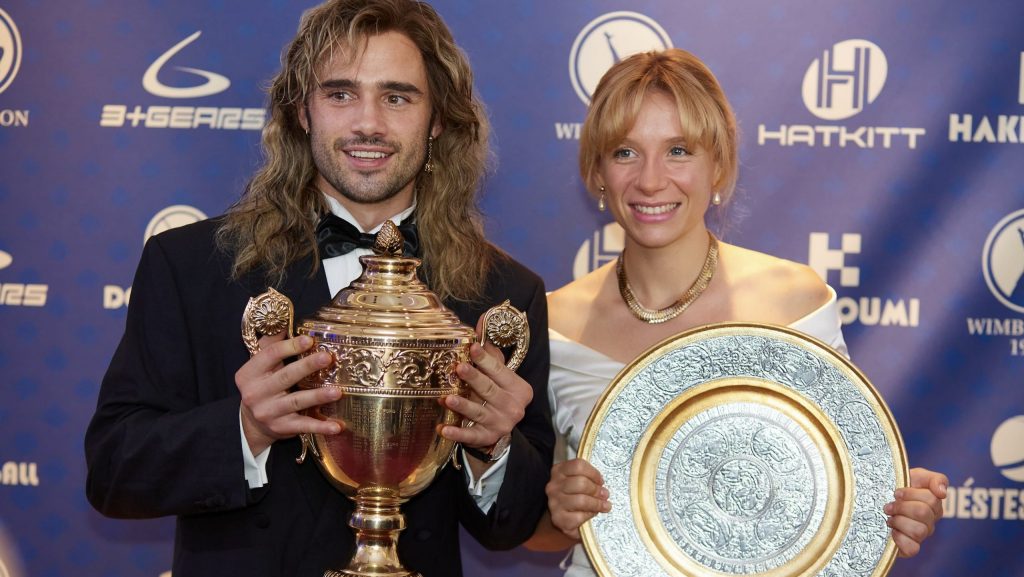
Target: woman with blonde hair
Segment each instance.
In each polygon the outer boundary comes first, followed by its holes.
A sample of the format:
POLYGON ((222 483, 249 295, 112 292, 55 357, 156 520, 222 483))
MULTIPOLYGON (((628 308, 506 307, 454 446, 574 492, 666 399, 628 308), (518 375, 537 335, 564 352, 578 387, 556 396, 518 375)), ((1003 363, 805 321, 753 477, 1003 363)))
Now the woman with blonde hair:
MULTIPOLYGON (((552 369, 548 392, 555 428, 566 440, 570 455, 574 458, 587 417, 607 385, 624 365, 662 339, 708 323, 739 321, 785 325, 815 337, 847 356, 834 292, 807 266, 719 241, 704 223, 710 211, 720 210, 732 197, 738 172, 736 120, 723 91, 710 70, 697 57, 679 48, 635 55, 614 65, 599 82, 581 135, 580 168, 584 182, 602 210, 608 209, 625 231, 624 249, 618 259, 548 295, 552 369)), ((561 550, 577 544, 567 576, 593 574, 579 541, 579 527, 594 515, 610 510, 609 494, 598 471, 587 461, 573 458, 555 465, 547 489, 549 509, 527 547, 538 550, 561 550)), ((921 468, 911 471, 911 487, 899 489, 885 509, 895 542, 902 555, 915 555, 941 515, 947 477, 921 468)))

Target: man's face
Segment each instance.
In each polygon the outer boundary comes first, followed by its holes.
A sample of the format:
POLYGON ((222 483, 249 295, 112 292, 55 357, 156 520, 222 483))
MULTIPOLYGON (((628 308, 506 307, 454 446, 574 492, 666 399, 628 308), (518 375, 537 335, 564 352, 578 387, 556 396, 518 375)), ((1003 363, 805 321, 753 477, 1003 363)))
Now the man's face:
MULTIPOLYGON (((337 199, 365 226, 371 226, 411 205, 415 178, 425 163, 427 139, 430 132, 431 101, 426 71, 421 53, 408 37, 397 31, 368 37, 364 46, 354 54, 349 50, 326 62, 320 71, 319 82, 300 111, 301 121, 310 134, 312 153, 319 174, 317 181, 322 190, 337 199)), ((434 126, 434 136, 440 131, 434 126)))

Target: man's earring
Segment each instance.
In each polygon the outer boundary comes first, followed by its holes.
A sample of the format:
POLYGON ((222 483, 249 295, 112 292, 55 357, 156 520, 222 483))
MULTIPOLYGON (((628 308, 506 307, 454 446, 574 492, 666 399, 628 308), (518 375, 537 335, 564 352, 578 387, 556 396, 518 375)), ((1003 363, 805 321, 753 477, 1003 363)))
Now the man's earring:
POLYGON ((606 200, 605 193, 606 189, 604 186, 600 186, 599 190, 600 190, 601 194, 598 201, 598 208, 600 212, 605 212, 607 207, 606 204, 606 200))
POLYGON ((432 135, 429 135, 427 145, 427 155, 425 164, 423 168, 423 171, 428 174, 432 173, 434 169, 432 162, 432 147, 434 139, 432 135))
POLYGON ((721 205, 722 203, 722 198, 719 192, 715 192, 712 197, 711 201, 712 205, 717 206, 721 205))

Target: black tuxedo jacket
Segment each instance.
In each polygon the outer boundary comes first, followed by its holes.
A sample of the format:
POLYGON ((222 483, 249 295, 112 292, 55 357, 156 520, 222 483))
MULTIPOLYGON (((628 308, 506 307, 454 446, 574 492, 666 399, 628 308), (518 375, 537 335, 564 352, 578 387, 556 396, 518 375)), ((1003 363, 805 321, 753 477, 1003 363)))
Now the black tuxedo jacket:
MULTIPOLYGON (((126 519, 177 515, 173 570, 176 577, 242 575, 249 576, 321 577, 325 569, 342 569, 354 550, 352 532, 346 524, 353 505, 325 479, 311 458, 302 465, 294 463, 300 449, 297 439, 275 442, 267 466, 269 484, 252 491, 244 480, 239 418, 240 398, 233 375, 250 357, 240 337, 241 314, 248 299, 267 290, 257 274, 236 282, 230 280, 231 257, 216 249, 213 238, 217 219, 164 232, 147 242, 134 280, 124 335, 102 382, 97 409, 86 434, 87 496, 94 507, 105 515, 126 519)), ((553 438, 546 392, 549 360, 544 289, 539 277, 502 254, 487 279, 487 304, 446 303, 470 327, 486 309, 508 298, 517 309, 527 311, 532 339, 526 359, 517 372, 534 387, 534 398, 513 434, 511 450, 498 499, 486 515, 473 503, 463 473, 447 466, 431 486, 402 507, 408 524, 398 540, 401 562, 427 577, 460 576, 459 523, 488 549, 511 549, 530 536, 547 504, 544 489, 550 470, 553 438)), ((294 302, 298 319, 309 315, 331 298, 322 266, 312 278, 310 258, 294 264, 280 290, 294 302)))

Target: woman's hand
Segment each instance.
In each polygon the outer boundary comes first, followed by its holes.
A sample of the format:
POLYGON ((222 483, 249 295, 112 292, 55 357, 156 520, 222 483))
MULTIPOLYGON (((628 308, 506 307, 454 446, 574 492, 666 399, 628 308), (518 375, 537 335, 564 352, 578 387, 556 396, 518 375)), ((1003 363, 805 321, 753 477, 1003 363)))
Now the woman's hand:
POLYGON ((895 500, 884 507, 885 513, 890 516, 887 523, 892 529, 892 536, 902 557, 912 557, 918 553, 922 542, 934 532, 935 524, 943 515, 942 499, 946 498, 946 490, 949 481, 944 474, 921 468, 910 469, 910 487, 899 488, 895 492, 895 500))
POLYGON ((580 459, 557 463, 552 469, 551 479, 546 486, 551 523, 564 534, 575 541, 580 541, 579 527, 585 522, 598 513, 611 511, 608 489, 603 486, 603 480, 599 472, 587 461, 580 459))

